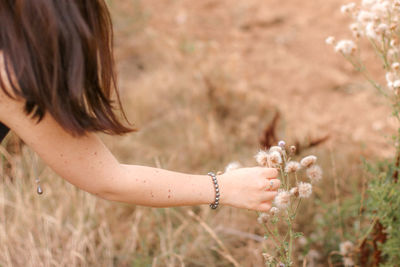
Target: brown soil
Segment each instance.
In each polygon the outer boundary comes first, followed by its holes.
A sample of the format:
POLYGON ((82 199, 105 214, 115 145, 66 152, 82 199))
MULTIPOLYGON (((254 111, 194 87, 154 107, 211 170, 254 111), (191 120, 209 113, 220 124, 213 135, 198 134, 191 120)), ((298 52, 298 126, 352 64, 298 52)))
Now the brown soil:
MULTIPOLYGON (((390 109, 382 97, 376 94, 342 57, 334 52, 324 41, 327 36, 348 37, 350 33, 347 26, 349 21, 339 10, 343 1, 327 1, 323 0, 301 1, 260 0, 230 1, 226 0, 178 1, 169 0, 163 1, 148 0, 135 2, 135 10, 131 10, 132 0, 120 5, 119 10, 130 7, 123 16, 125 20, 116 20, 117 36, 117 53, 123 87, 124 91, 141 89, 152 90, 152 86, 181 87, 194 92, 205 89, 204 81, 201 77, 216 73, 222 73, 229 84, 229 89, 251 94, 264 101, 266 106, 275 106, 282 112, 285 125, 285 137, 303 139, 329 135, 331 139, 328 143, 331 148, 351 150, 367 145, 364 154, 387 157, 392 154, 387 136, 394 132, 397 126, 394 119, 389 118, 390 109), (129 22, 127 17, 133 18, 133 22, 129 22)), ((373 72, 377 73, 380 65, 376 63, 373 72)), ((140 126, 149 123, 133 117, 139 121, 140 126)), ((371 52, 367 52, 365 57, 371 57, 371 52)))

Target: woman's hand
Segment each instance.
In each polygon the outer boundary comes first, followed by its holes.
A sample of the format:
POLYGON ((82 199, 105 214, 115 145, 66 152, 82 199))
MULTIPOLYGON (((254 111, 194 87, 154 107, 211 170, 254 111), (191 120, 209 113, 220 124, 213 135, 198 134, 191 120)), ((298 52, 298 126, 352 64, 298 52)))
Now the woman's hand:
POLYGON ((224 174, 217 176, 219 183, 221 192, 220 203, 224 205, 261 211, 267 211, 272 207, 271 203, 274 199, 277 193, 277 190, 280 186, 280 180, 276 179, 279 173, 276 168, 255 167, 250 168, 242 168, 224 173, 224 174))

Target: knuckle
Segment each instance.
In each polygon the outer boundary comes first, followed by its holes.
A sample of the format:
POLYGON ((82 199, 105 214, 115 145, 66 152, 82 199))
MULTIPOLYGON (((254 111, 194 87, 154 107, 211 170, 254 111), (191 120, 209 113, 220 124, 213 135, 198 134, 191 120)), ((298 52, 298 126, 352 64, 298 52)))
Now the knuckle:
POLYGON ((270 175, 272 177, 276 178, 279 174, 278 170, 274 168, 269 169, 271 170, 270 175))

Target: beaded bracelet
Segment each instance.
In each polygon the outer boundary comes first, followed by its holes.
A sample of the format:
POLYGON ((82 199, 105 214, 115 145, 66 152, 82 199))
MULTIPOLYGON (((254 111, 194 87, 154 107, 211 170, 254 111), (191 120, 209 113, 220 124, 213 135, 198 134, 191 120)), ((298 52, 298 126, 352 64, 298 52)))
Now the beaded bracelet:
POLYGON ((208 175, 212 178, 216 194, 215 195, 215 200, 214 202, 210 204, 211 209, 216 209, 218 207, 219 203, 220 194, 219 189, 218 182, 216 176, 216 174, 212 172, 209 172, 208 175))

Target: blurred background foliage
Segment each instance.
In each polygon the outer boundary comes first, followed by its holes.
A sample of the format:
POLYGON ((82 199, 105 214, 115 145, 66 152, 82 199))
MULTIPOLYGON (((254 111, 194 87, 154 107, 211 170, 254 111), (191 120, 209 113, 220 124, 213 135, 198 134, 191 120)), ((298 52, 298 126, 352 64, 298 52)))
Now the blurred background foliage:
MULTIPOLYGON (((396 132, 397 122, 389 116, 391 107, 347 64, 324 44, 327 34, 343 33, 348 21, 339 12, 342 1, 313 0, 309 1, 251 0, 244 1, 214 0, 195 1, 183 0, 108 0, 115 28, 115 53, 118 69, 120 91, 127 116, 140 131, 121 137, 101 136, 117 158, 125 163, 153 166, 190 173, 206 173, 210 170, 223 170, 230 161, 239 161, 246 166, 255 166, 254 155, 261 148, 267 147, 282 139, 299 147, 298 152, 317 155, 325 171, 324 179, 298 216, 296 230, 304 232, 306 238, 299 241, 296 252, 300 264, 306 255, 313 251, 307 266, 327 266, 329 257, 333 266, 341 266, 341 258, 331 252, 338 250, 340 241, 357 240, 368 226, 368 220, 361 219, 368 174, 364 170, 362 159, 370 161, 392 157, 395 151, 389 137, 396 132)), ((270 244, 263 239, 263 231, 254 212, 224 207, 212 212, 207 206, 157 209, 108 202, 94 197, 66 183, 43 165, 41 172, 45 194, 37 198, 28 150, 15 136, 9 136, 3 144, 9 152, 3 151, 3 181, 0 185, 0 266, 263 266, 262 243, 270 244)), ((374 63, 371 51, 365 54, 365 60, 374 63)), ((381 65, 377 64, 372 73, 378 72, 381 65)))

